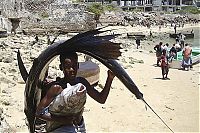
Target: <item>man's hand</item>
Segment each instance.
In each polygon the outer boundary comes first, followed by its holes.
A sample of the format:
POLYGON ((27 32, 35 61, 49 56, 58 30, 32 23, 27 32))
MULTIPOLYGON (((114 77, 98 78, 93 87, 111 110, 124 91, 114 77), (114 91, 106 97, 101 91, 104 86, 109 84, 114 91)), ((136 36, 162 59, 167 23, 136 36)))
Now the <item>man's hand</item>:
POLYGON ((115 77, 114 73, 110 70, 108 70, 107 73, 108 73, 108 77, 109 79, 113 79, 115 77))

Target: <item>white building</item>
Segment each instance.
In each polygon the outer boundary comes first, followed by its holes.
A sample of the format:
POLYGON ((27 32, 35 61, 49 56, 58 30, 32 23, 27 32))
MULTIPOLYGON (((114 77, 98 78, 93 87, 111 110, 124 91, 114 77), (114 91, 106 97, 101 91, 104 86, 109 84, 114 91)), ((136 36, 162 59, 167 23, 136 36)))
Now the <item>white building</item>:
POLYGON ((161 10, 170 11, 175 11, 179 9, 181 9, 181 7, 186 6, 190 6, 195 4, 194 0, 117 0, 118 5, 124 9, 140 8, 144 10, 145 11, 158 11, 156 10, 163 11, 161 10))

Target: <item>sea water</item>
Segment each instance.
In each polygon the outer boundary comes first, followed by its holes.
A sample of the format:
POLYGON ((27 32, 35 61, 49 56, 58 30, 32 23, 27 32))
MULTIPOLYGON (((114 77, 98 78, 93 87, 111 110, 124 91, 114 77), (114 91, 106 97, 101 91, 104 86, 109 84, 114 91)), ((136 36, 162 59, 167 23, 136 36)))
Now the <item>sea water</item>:
MULTIPOLYGON (((200 27, 194 27, 190 28, 183 28, 185 29, 179 28, 177 31, 177 33, 184 33, 182 34, 187 33, 191 33, 192 29, 193 30, 194 36, 194 38, 186 38, 184 42, 185 44, 187 43, 193 47, 199 47, 200 49, 200 27)), ((166 36, 162 39, 161 40, 163 43, 164 44, 168 43, 170 47, 174 44, 176 43, 176 42, 175 38, 171 38, 169 37, 169 33, 167 33, 167 38, 166 36)))
POLYGON ((187 39, 185 40, 187 44, 188 41, 191 45, 192 44, 193 47, 200 47, 200 27, 195 27, 194 29, 193 27, 194 33, 194 38, 190 39, 187 39))
MULTIPOLYGON (((175 38, 170 38, 169 35, 171 33, 175 33, 173 32, 165 32, 160 34, 153 32, 153 38, 150 39, 148 35, 147 39, 141 40, 141 45, 145 45, 141 47, 145 48, 144 47, 147 49, 152 50, 154 49, 152 48, 160 42, 164 42, 162 43, 164 44, 168 43, 170 48, 171 46, 172 48, 172 45, 176 43, 176 42, 175 38)), ((177 29, 177 33, 189 33, 187 34, 191 33, 192 30, 194 34, 194 38, 186 38, 184 43, 186 44, 187 42, 190 46, 195 47, 196 47, 200 48, 200 27, 198 26, 194 26, 196 27, 186 28, 178 27, 177 29)), ((131 42, 133 42, 135 45, 135 38, 129 38, 128 40, 131 42)))
MULTIPOLYGON (((192 29, 193 30, 194 36, 194 38, 191 38, 185 39, 185 43, 191 44, 193 48, 194 47, 200 47, 200 27, 193 27, 191 28, 187 28, 183 30, 178 30, 177 33, 191 33, 192 29)), ((176 39, 171 38, 170 37, 168 41, 171 42, 176 42, 174 40, 176 39)))

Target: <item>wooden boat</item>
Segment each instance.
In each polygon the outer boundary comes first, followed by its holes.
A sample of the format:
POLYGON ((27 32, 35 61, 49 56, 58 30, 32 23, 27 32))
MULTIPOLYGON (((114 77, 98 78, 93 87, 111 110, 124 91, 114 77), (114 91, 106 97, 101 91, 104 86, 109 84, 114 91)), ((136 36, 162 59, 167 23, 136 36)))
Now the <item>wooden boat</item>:
MULTIPOLYGON (((181 66, 183 58, 182 53, 182 51, 178 52, 177 51, 177 55, 176 59, 175 59, 171 61, 173 62, 169 63, 169 67, 172 68, 179 69, 183 68, 181 66)), ((195 47, 193 48, 192 49, 192 57, 191 55, 192 60, 192 64, 196 64, 200 62, 200 48, 195 47)))
POLYGON ((137 33, 131 32, 133 33, 127 33, 127 37, 130 38, 137 38, 141 39, 145 38, 145 35, 140 32, 135 32, 137 33))
MULTIPOLYGON (((185 38, 194 38, 194 33, 183 33, 185 36, 185 38)), ((176 38, 180 35, 178 34, 169 34, 169 37, 172 38, 176 38)))
POLYGON ((7 37, 8 36, 7 31, 1 28, 0 29, 0 38, 5 37, 7 37))
POLYGON ((95 63, 91 61, 87 61, 83 62, 79 62, 79 68, 77 74, 78 77, 82 77, 86 78, 88 82, 92 85, 96 85, 98 83, 99 79, 100 70, 99 66, 95 63))

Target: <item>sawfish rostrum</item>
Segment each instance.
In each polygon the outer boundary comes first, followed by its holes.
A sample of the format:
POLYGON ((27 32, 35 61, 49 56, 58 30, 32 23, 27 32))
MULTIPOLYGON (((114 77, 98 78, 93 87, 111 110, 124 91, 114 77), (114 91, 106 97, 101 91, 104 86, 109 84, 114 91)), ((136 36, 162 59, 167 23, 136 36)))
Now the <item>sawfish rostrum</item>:
POLYGON ((41 84, 45 77, 45 74, 47 70, 49 65, 54 58, 64 52, 80 52, 91 56, 99 61, 112 71, 121 82, 139 99, 143 99, 143 94, 139 91, 137 87, 129 76, 119 64, 116 60, 121 54, 120 49, 121 49, 120 44, 121 43, 117 43, 110 41, 119 35, 99 35, 99 34, 108 31, 101 31, 101 29, 94 30, 79 34, 66 41, 57 42, 51 45, 41 53, 38 57, 34 59, 33 64, 31 68, 29 74, 25 68, 19 52, 17 57, 18 59, 18 63, 21 74, 23 78, 26 83, 25 90, 25 106, 24 111, 26 115, 28 123, 29 131, 32 133, 34 133, 35 129, 35 120, 36 120, 35 116, 36 108, 41 99, 41 94, 43 90, 41 88, 41 84))

